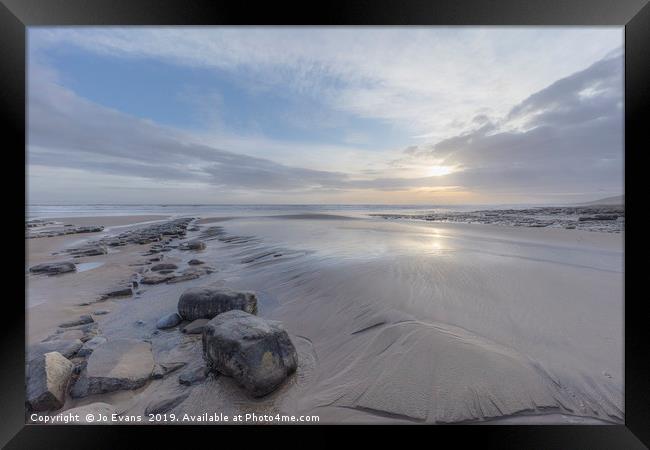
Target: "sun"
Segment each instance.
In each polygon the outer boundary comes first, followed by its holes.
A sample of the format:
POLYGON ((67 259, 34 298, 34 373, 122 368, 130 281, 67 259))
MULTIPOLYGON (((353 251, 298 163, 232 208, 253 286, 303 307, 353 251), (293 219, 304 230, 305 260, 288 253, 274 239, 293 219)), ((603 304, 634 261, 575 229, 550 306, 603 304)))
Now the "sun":
POLYGON ((453 168, 449 166, 435 165, 428 168, 427 171, 428 176, 441 176, 449 174, 453 172, 454 170, 453 168))

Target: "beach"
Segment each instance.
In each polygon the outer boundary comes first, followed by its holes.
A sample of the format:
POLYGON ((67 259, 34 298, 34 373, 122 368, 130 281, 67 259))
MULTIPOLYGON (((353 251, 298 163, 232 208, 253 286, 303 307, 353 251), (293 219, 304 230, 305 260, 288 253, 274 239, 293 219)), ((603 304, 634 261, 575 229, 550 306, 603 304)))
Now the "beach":
MULTIPOLYGON (((179 364, 173 373, 147 380, 143 386, 90 395, 74 395, 74 385, 59 412, 98 402, 110 404, 121 416, 141 415, 159 399, 179 399, 169 411, 179 416, 207 413, 317 415, 320 423, 577 423, 620 424, 624 422, 623 385, 623 234, 575 229, 399 220, 342 211, 290 211, 283 213, 254 210, 242 213, 184 215, 183 232, 162 243, 124 239, 112 247, 109 240, 119 234, 179 220, 173 213, 49 218, 51 222, 81 226, 103 226, 102 231, 27 239, 26 296, 27 347, 67 332, 58 325, 88 314, 95 325, 80 330, 85 337, 101 336, 109 342, 126 338, 149 343, 155 364, 179 364), (177 310, 179 298, 188 288, 208 285, 256 293, 258 317, 280 321, 298 352, 298 369, 277 390, 260 398, 252 398, 229 377, 211 375, 190 384, 179 383, 179 377, 203 366, 201 334, 180 333, 180 327, 160 330, 155 325, 160 318, 177 310), (71 250, 102 238, 108 243, 106 253, 73 258, 78 270, 53 276, 29 273, 27 269, 35 264, 71 260, 71 250), (154 264, 162 262, 177 266, 165 282, 142 284, 154 264), (106 297, 107 292, 133 285, 133 295, 106 297), (199 239, 206 247, 190 251, 181 244, 199 239), (205 263, 195 267, 187 263, 195 258, 205 263)), ((87 358, 71 356, 81 379, 87 358)))

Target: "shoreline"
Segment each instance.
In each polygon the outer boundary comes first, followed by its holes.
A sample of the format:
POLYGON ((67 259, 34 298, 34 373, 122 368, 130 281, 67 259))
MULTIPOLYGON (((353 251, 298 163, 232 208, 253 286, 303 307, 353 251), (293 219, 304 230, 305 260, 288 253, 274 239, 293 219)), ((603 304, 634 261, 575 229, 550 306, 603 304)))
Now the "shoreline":
MULTIPOLYGON (((187 230, 196 228, 201 231, 188 231, 187 239, 199 237, 210 229, 225 227, 234 240, 230 242, 202 238, 208 245, 207 250, 189 254, 173 249, 164 258, 183 267, 191 255, 208 261, 216 270, 215 274, 175 284, 163 284, 146 287, 132 298, 110 299, 84 306, 77 305, 97 296, 132 278, 133 273, 150 266, 131 266, 146 259, 142 255, 151 245, 127 245, 105 255, 79 258, 81 263, 102 261, 102 265, 82 272, 46 277, 28 275, 28 293, 59 299, 46 307, 38 305, 26 310, 28 322, 28 344, 36 343, 55 329, 57 324, 97 309, 111 310, 107 314, 93 317, 107 339, 122 338, 151 339, 155 358, 184 356, 189 366, 199 363, 200 343, 196 337, 165 332, 151 335, 156 320, 166 311, 173 310, 179 295, 188 287, 214 282, 237 289, 253 289, 259 293, 261 314, 283 322, 298 350, 300 363, 297 375, 262 402, 243 396, 233 382, 222 377, 207 380, 189 389, 190 395, 175 411, 192 413, 211 408, 229 412, 249 408, 259 411, 293 411, 321 413, 325 419, 346 416, 350 421, 373 422, 392 422, 396 416, 383 417, 363 410, 362 406, 333 405, 324 409, 316 406, 332 394, 325 395, 333 386, 322 385, 319 374, 348 373, 358 383, 366 383, 363 371, 382 360, 370 358, 363 366, 339 366, 346 358, 335 356, 346 348, 359 355, 388 329, 398 331, 404 321, 433 346, 442 346, 437 352, 443 355, 452 355, 458 352, 453 344, 441 339, 441 335, 427 331, 438 329, 458 334, 447 320, 432 328, 417 325, 428 315, 417 314, 415 323, 412 308, 403 309, 399 302, 389 307, 405 311, 397 314, 379 309, 374 314, 380 319, 372 319, 369 310, 363 313, 369 331, 352 333, 342 341, 331 334, 346 335, 347 319, 335 325, 330 321, 319 325, 317 318, 331 316, 333 311, 358 306, 346 305, 347 291, 352 295, 362 294, 356 282, 327 262, 331 257, 325 251, 318 265, 299 263, 305 258, 323 251, 309 248, 311 241, 303 240, 306 249, 289 248, 273 234, 289 220, 297 231, 318 229, 322 221, 327 228, 338 227, 342 232, 367 233, 363 227, 378 233, 384 233, 403 250, 412 248, 412 242, 403 243, 399 233, 409 232, 408 239, 419 245, 426 242, 427 258, 435 257, 437 261, 448 262, 447 247, 453 248, 458 242, 470 249, 475 245, 487 246, 487 251, 493 246, 522 246, 526 252, 530 244, 547 247, 551 243, 557 247, 548 247, 552 257, 556 252, 571 252, 572 248, 600 252, 622 251, 623 235, 575 230, 513 227, 510 232, 504 233, 504 227, 493 225, 433 223, 427 222, 396 224, 374 219, 322 218, 308 215, 293 218, 269 216, 265 218, 200 217, 187 230), (298 304, 305 291, 302 286, 309 286, 309 292, 320 289, 321 283, 312 281, 315 274, 347 287, 334 294, 334 304, 326 305, 321 293, 298 304), (297 282, 288 275, 277 280, 275 265, 295 275, 297 282), (439 248, 428 246, 429 239, 439 242, 439 248)), ((125 413, 141 412, 152 399, 171 395, 179 389, 176 377, 161 380, 153 380, 143 388, 69 400, 61 411, 99 401, 111 403, 125 413)), ((519 372, 532 380, 540 375, 528 368, 515 350, 499 350, 479 335, 471 333, 462 340, 477 343, 481 349, 475 356, 482 359, 481 352, 506 352, 519 372)), ((27 241, 44 241, 45 248, 63 247, 79 239, 79 234, 60 238, 44 238, 27 241)), ((397 252, 393 258, 377 267, 380 273, 397 264, 404 270, 418 261, 410 262, 397 252)), ((30 253, 29 265, 57 259, 42 251, 30 253)), ((506 420, 507 413, 500 418, 482 419, 479 424, 506 420)), ((124 230, 115 230, 82 237, 92 240, 101 235, 124 230)), ((547 262, 530 261, 522 264, 556 264, 551 257, 547 262)), ((588 261, 587 269, 570 269, 585 272, 599 267, 588 261)), ((368 404, 376 406, 381 397, 368 397, 368 404)), ((355 320, 350 323, 354 331, 364 324, 355 320)), ((349 265, 347 257, 334 259, 344 266, 349 265)), ((453 364, 474 364, 464 357, 453 364)), ((550 410, 538 415, 548 417, 559 412, 550 410)), ((354 271, 364 279, 374 274, 364 275, 356 267, 354 271)), ((506 361, 493 360, 495 370, 506 361)), ((540 403, 552 403, 552 399, 542 400, 546 394, 541 394, 540 403)), ((385 380, 394 383, 398 380, 391 375, 385 380)), ((102 217, 97 217, 92 225, 100 224, 102 217)), ((83 218, 89 226, 94 219, 83 218)), ((341 380, 342 387, 351 382, 341 380)), ((374 252, 362 258, 375 257, 374 252)), ((561 417, 556 417, 559 423, 565 423, 561 417)), ((395 392, 402 390, 397 383, 395 392)), ((516 413, 514 419, 525 415, 516 413)))

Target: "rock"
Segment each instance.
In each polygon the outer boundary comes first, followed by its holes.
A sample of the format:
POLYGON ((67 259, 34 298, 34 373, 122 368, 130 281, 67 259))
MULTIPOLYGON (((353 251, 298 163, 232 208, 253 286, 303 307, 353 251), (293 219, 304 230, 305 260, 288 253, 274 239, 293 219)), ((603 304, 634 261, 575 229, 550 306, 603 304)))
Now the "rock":
POLYGON ((98 346, 89 357, 85 375, 88 395, 93 394, 110 392, 118 390, 132 390, 143 386, 151 376, 154 366, 154 362, 150 343, 132 339, 115 339, 98 346))
POLYGON ((151 267, 151 270, 154 271, 170 270, 172 271, 178 268, 179 267, 175 264, 169 263, 160 263, 162 264, 157 264, 151 267))
POLYGON ((198 259, 190 259, 192 260, 188 261, 188 265, 199 265, 204 264, 204 261, 202 261, 198 259))
POLYGON ((74 327, 75 326, 88 324, 94 322, 94 319, 89 315, 82 315, 78 319, 66 322, 63 323, 59 325, 59 327, 64 328, 74 327))
POLYGON ((54 340, 43 342, 30 346, 27 352, 28 356, 28 360, 38 357, 51 352, 56 352, 68 359, 72 357, 82 348, 83 344, 80 339, 62 339, 60 340, 54 340))
POLYGON ((97 310, 92 313, 95 315, 105 315, 111 312, 109 311, 111 310, 97 310))
POLYGON ((166 375, 179 369, 185 366, 187 364, 184 362, 172 362, 170 363, 164 363, 156 364, 152 373, 151 378, 154 379, 158 379, 162 378, 166 375))
POLYGON ((142 284, 148 285, 159 284, 173 279, 175 275, 168 275, 170 274, 165 275, 153 274, 151 275, 145 276, 141 281, 142 284))
POLYGON ((78 340, 82 341, 87 335, 81 330, 75 329, 68 329, 64 330, 59 328, 55 334, 47 337, 43 342, 62 341, 71 341, 78 340))
POLYGON ((239 310, 233 310, 216 316, 204 327, 202 339, 204 358, 210 369, 232 377, 251 394, 256 397, 264 396, 277 388, 288 376, 296 371, 298 360, 296 350, 287 333, 281 326, 279 322, 266 320, 239 310))
POLYGON ((204 327, 209 321, 209 319, 198 319, 193 321, 184 327, 183 326, 182 332, 186 334, 198 334, 202 333, 204 327))
POLYGON ((202 241, 198 240, 194 240, 185 243, 180 246, 179 248, 183 250, 203 250, 206 248, 206 244, 202 241))
POLYGON ((75 271, 76 271, 76 266, 73 262, 64 261, 66 262, 45 263, 36 265, 29 268, 29 271, 33 273, 42 273, 50 275, 53 275, 75 271))
POLYGON ((189 396, 189 392, 186 392, 179 395, 175 395, 171 397, 167 398, 157 399, 151 402, 145 409, 145 415, 147 416, 150 414, 161 414, 169 411, 181 403, 189 396))
POLYGON ((79 421, 75 421, 74 424, 95 424, 99 423, 110 424, 114 423, 111 417, 118 412, 112 405, 101 402, 96 402, 90 404, 66 410, 65 413, 79 416, 79 421), (89 420, 91 416, 93 420, 89 420))
POLYGON ((89 245, 81 247, 75 248, 69 250, 68 253, 76 257, 95 256, 107 254, 107 250, 106 246, 100 245, 89 245))
POLYGON ((59 329, 56 334, 47 340, 62 339, 79 339, 83 342, 87 341, 98 334, 97 323, 93 322, 88 324, 83 325, 64 329, 59 329))
POLYGON ((235 309, 241 310, 255 315, 257 311, 257 300, 255 294, 247 292, 238 292, 222 288, 206 287, 188 288, 181 296, 178 303, 178 309, 180 316, 186 320, 192 321, 200 318, 207 319, 211 319, 217 315, 224 312, 235 309))
POLYGON ((140 319, 135 322, 136 325, 141 326, 145 325, 145 321, 144 321, 140 319))
POLYGON ((90 355, 96 348, 103 344, 107 342, 107 339, 101 336, 96 336, 85 342, 82 348, 77 352, 78 356, 83 357, 90 355))
POLYGON ((73 369, 73 363, 57 352, 49 352, 33 359, 29 362, 27 376, 27 402, 32 411, 43 411, 60 409, 64 404, 67 391, 73 369))
POLYGON ((207 375, 207 368, 204 366, 199 366, 188 370, 182 373, 179 377, 179 383, 183 385, 189 386, 205 380, 207 375))
POLYGON ((592 216, 582 216, 577 219, 581 222, 586 221, 594 221, 613 220, 617 220, 619 216, 618 214, 596 214, 592 216))
POLYGON ((104 230, 104 226, 80 226, 75 229, 76 234, 77 233, 89 233, 100 232, 104 230))
POLYGON ((167 284, 172 284, 180 282, 185 281, 196 279, 200 277, 200 275, 201 274, 192 272, 193 273, 185 273, 180 275, 174 276, 167 280, 167 284))
POLYGON ((72 362, 76 365, 74 365, 73 372, 75 375, 79 375, 86 369, 87 365, 87 360, 86 360, 82 358, 78 360, 72 362))
POLYGON ((108 292, 104 294, 103 295, 108 298, 119 297, 132 296, 133 292, 131 287, 124 287, 126 288, 121 288, 108 292))
POLYGON ((178 325, 182 320, 178 313, 174 312, 160 318, 155 326, 159 329, 165 329, 174 327, 178 325))

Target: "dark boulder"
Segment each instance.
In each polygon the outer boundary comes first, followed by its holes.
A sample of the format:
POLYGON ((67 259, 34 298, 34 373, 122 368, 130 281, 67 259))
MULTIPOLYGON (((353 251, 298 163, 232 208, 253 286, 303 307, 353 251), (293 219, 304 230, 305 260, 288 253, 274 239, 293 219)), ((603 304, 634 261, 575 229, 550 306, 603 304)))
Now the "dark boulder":
POLYGON ((239 310, 233 310, 216 316, 204 327, 202 339, 204 358, 209 368, 224 375, 232 377, 254 397, 260 397, 268 394, 280 386, 288 376, 296 371, 298 360, 296 350, 287 333, 278 322, 266 320, 239 310))
POLYGON ((192 321, 198 319, 211 319, 221 313, 235 309, 244 311, 253 314, 257 314, 257 300, 255 294, 248 292, 238 292, 226 289, 213 287, 199 287, 189 289, 184 292, 179 299, 178 306, 178 311, 181 317, 187 320, 192 321))

